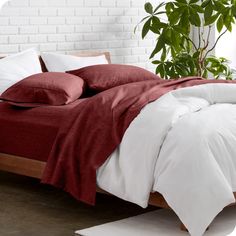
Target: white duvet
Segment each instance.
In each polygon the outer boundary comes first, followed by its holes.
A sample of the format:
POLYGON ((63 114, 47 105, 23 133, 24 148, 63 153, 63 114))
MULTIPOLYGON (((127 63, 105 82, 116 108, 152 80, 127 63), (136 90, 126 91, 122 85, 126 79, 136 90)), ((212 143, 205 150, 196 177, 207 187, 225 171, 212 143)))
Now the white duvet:
POLYGON ((121 198, 137 204, 143 207, 147 206, 150 192, 155 191, 160 192, 188 229, 191 235, 196 236, 203 235, 205 230, 218 213, 226 206, 235 202, 233 193, 236 189, 236 84, 207 84, 173 91, 163 96, 154 102, 147 105, 135 119, 127 130, 120 145, 103 166, 98 170, 97 177, 98 185, 103 189, 121 198))

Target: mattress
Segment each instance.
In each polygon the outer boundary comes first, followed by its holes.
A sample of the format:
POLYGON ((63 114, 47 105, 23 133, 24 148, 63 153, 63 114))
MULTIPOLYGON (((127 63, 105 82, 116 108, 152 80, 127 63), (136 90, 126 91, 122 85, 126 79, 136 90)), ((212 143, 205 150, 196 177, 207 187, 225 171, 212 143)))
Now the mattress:
POLYGON ((4 153, 28 158, 41 161, 47 161, 50 152, 59 128, 61 121, 70 115, 70 111, 76 106, 86 99, 80 99, 70 104, 63 106, 48 106, 33 108, 20 108, 10 105, 6 103, 0 103, 0 153, 4 153))

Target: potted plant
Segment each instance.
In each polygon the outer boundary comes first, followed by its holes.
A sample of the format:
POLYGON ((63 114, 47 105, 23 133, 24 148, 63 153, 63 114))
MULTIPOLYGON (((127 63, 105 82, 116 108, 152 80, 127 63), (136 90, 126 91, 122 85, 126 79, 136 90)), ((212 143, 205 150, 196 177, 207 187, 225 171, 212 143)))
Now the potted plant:
POLYGON ((149 58, 154 60, 151 62, 156 65, 156 73, 161 75, 164 79, 177 78, 185 76, 200 76, 208 78, 209 74, 213 75, 216 79, 221 78, 232 79, 232 71, 228 64, 228 60, 224 58, 217 58, 212 54, 218 42, 227 31, 232 31, 233 24, 235 23, 236 9, 236 0, 175 0, 173 1, 163 2, 154 8, 152 4, 148 2, 144 5, 145 10, 148 15, 138 24, 143 23, 142 31, 142 38, 145 38, 150 31, 157 36, 155 47, 149 58), (213 45, 210 44, 210 37, 214 32, 214 26, 219 33, 218 37, 213 45), (198 39, 194 41, 191 33, 194 29, 198 39), (159 54, 158 60, 153 58, 159 54))

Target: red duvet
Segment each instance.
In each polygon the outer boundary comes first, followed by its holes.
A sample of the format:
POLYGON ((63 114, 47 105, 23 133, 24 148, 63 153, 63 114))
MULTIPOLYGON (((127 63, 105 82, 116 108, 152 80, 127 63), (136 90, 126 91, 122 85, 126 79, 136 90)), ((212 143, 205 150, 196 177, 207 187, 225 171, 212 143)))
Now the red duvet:
POLYGON ((62 122, 50 154, 42 180, 43 183, 50 184, 63 189, 71 194, 77 199, 90 204, 95 204, 96 184, 96 170, 101 166, 120 143, 125 132, 131 122, 140 112, 145 105, 157 99, 164 94, 170 91, 181 87, 185 87, 209 83, 227 83, 227 81, 222 81, 204 80, 200 78, 187 78, 175 81, 151 80, 127 84, 107 90, 95 96, 88 99, 82 103, 76 106, 71 110, 70 115, 65 118, 62 122))

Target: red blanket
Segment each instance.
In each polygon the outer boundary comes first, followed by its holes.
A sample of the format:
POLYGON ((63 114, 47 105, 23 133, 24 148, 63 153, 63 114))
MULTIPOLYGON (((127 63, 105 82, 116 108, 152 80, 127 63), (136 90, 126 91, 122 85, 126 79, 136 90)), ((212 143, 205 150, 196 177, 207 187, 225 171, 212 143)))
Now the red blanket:
POLYGON ((145 105, 157 99, 167 92, 178 88, 210 83, 226 83, 229 81, 204 80, 200 78, 186 78, 184 79, 170 81, 154 80, 131 83, 110 89, 88 99, 74 109, 68 116, 64 117, 64 120, 60 128, 50 155, 47 164, 42 180, 43 183, 50 184, 63 189, 68 192, 77 199, 90 204, 95 204, 96 186, 96 170, 101 166, 120 143, 125 132, 132 121, 140 112, 145 105))

